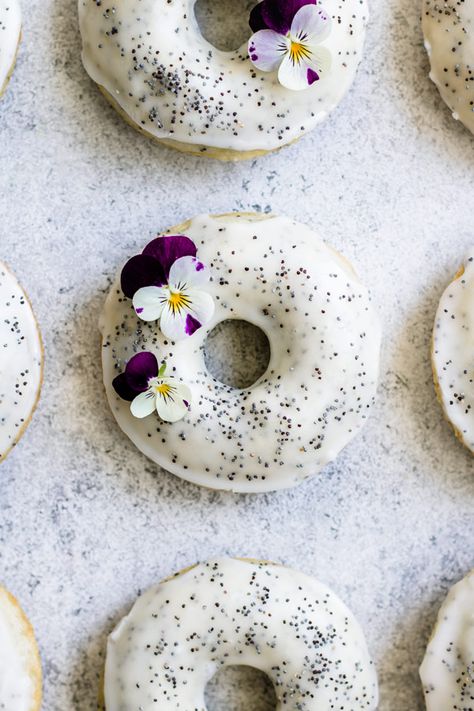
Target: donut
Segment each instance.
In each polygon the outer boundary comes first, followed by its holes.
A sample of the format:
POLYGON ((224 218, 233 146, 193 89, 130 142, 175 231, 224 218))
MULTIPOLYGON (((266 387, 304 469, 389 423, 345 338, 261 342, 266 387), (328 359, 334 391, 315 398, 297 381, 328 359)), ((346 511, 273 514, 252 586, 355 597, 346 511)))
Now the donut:
POLYGON ((202 215, 152 241, 142 253, 129 260, 113 284, 101 318, 103 378, 110 406, 120 427, 143 453, 162 467, 187 480, 210 488, 246 492, 261 492, 290 487, 319 472, 351 440, 367 419, 375 398, 379 365, 380 325, 366 290, 347 261, 324 243, 307 227, 284 217, 237 213, 217 216, 202 215), (221 322, 234 319, 245 321, 261 329, 269 340, 271 355, 267 370, 255 384, 244 390, 225 385, 209 372, 203 360, 207 335, 221 322))
POLYGON ((427 711, 471 711, 474 707, 474 624, 473 620, 474 604, 474 570, 451 589, 439 612, 436 626, 429 643, 420 670, 420 674, 424 690, 427 711))
POLYGON ((110 7, 94 0, 79 0, 79 15, 83 46, 82 58, 86 71, 112 104, 131 125, 150 137, 179 150, 226 160, 252 158, 291 143, 318 125, 342 100, 352 83, 362 55, 368 13, 367 0, 308 0, 266 0, 255 7, 250 16, 249 42, 234 51, 222 51, 212 45, 202 36, 194 12, 195 0, 116 0, 110 7))
POLYGON ((425 45, 429 55, 431 66, 430 77, 437 86, 443 99, 453 113, 454 118, 460 120, 470 131, 474 133, 474 5, 471 0, 424 0, 423 15, 423 27, 425 39, 425 45))
POLYGON ((0 98, 5 90, 14 67, 16 56, 21 34, 21 14, 18 0, 0 0, 0 98))
POLYGON ((40 656, 32 627, 25 614, 16 600, 6 589, 0 586, 0 635, 1 641, 0 664, 0 708, 5 711, 39 711, 41 706, 42 688, 42 676, 40 656))
POLYGON ((376 709, 378 697, 377 677, 361 628, 350 611, 329 588, 304 574, 275 564, 245 560, 223 558, 200 564, 154 587, 138 598, 130 613, 120 622, 108 639, 104 682, 106 710, 130 709, 170 711, 176 709, 205 709, 204 691, 207 683, 223 666, 244 665, 263 670, 274 684, 279 709, 291 711, 358 711, 376 709))
POLYGON ((442 295, 436 315, 433 337, 432 362, 436 392, 447 418, 453 426, 456 436, 474 454, 474 369, 472 359, 474 348, 474 247, 468 256, 464 265, 442 295))
POLYGON ((43 364, 43 350, 40 332, 27 296, 10 270, 0 261, 0 463, 17 443, 28 425, 38 401, 42 382, 43 364))

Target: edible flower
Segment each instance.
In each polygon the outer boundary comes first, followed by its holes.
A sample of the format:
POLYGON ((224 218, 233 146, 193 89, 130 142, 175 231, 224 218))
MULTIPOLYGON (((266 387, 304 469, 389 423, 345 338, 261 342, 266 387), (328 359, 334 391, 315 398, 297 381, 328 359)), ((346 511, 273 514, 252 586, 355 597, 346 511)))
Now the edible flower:
POLYGON ((183 235, 157 237, 144 249, 143 253, 132 258, 124 267, 121 277, 121 287, 125 296, 132 299, 136 314, 144 321, 160 320, 160 329, 166 338, 176 341, 192 335, 212 318, 214 311, 214 302, 211 296, 203 289, 210 279, 209 269, 197 258, 197 246, 187 237, 183 235))
POLYGON ((250 17, 250 25, 254 33, 249 41, 248 48, 250 60, 260 70, 266 72, 278 71, 278 80, 286 88, 293 90, 303 90, 317 82, 329 69, 331 62, 331 54, 327 48, 320 46, 331 32, 331 17, 322 9, 320 0, 263 0, 253 10, 250 17))
POLYGON ((188 386, 182 383, 172 376, 166 376, 166 363, 159 367, 156 356, 150 352, 141 352, 131 358, 124 371, 113 380, 113 386, 118 395, 123 399, 131 403, 130 409, 133 416, 142 419, 156 411, 161 419, 166 422, 173 423, 183 419, 190 408, 191 398, 191 392, 188 386))

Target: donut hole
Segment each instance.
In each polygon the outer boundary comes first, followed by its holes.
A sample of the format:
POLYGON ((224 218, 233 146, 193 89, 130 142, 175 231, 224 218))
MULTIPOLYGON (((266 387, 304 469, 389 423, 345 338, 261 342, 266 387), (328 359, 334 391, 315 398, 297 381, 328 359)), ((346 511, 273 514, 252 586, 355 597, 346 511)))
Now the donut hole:
POLYGON ((249 24, 249 18, 251 10, 256 4, 256 0, 210 0, 197 0, 194 7, 197 22, 204 38, 217 49, 227 51, 236 50, 246 43, 252 33, 249 24))
POLYGON ((205 691, 206 711, 241 711, 251 709, 251 711, 275 711, 277 704, 277 700, 273 684, 270 679, 264 672, 248 666, 227 666, 216 673, 208 683, 205 691))
POLYGON ((270 343, 265 333, 258 327, 246 321, 234 319, 221 322, 210 332, 204 345, 204 359, 207 370, 214 378, 227 386, 237 389, 247 389, 257 382, 266 371, 270 361, 270 343))

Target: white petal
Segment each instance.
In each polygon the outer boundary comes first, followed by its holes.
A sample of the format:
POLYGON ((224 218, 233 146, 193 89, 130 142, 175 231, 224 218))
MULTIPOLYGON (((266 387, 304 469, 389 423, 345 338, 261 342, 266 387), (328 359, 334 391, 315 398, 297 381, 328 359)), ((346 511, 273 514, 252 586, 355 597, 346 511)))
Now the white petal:
POLYGON ((179 309, 173 309, 166 305, 161 316, 160 327, 162 332, 165 337, 171 340, 178 341, 193 335, 200 327, 208 323, 211 319, 214 313, 215 307, 214 302, 210 294, 200 291, 188 291, 186 294, 188 305, 179 309))
POLYGON ((270 29, 264 29, 257 32, 250 38, 248 46, 249 57, 252 63, 260 70, 269 72, 277 69, 283 57, 288 49, 286 38, 282 35, 270 29))
POLYGON ((284 59, 280 67, 278 75, 279 80, 282 85, 289 89, 296 90, 302 90, 307 89, 314 83, 326 74, 331 64, 331 55, 329 51, 321 46, 310 47, 311 59, 297 62, 293 62, 289 56, 284 59))
POLYGON ((167 296, 167 291, 161 287, 150 286, 139 289, 135 294, 133 298, 133 304, 135 311, 140 318, 145 321, 153 321, 160 318, 167 296))
POLYGON ((318 5, 305 5, 296 13, 291 26, 290 35, 292 39, 295 39, 309 45, 319 44, 327 38, 331 30, 332 21, 330 16, 318 5))
POLYGON ((156 408, 158 413, 162 420, 172 423, 179 421, 187 414, 191 400, 191 392, 188 386, 181 383, 177 383, 174 379, 168 379, 164 378, 162 382, 170 384, 173 389, 171 394, 165 397, 158 396, 156 402, 156 408))
POLYGON ((209 269, 195 257, 189 256, 185 256, 175 261, 171 267, 169 277, 169 285, 171 289, 177 291, 186 290, 193 286, 202 286, 209 282, 210 276, 209 269))
POLYGON ((154 412, 156 408, 156 395, 150 390, 138 395, 132 402, 130 408, 132 415, 137 418, 142 419, 148 416, 154 412))

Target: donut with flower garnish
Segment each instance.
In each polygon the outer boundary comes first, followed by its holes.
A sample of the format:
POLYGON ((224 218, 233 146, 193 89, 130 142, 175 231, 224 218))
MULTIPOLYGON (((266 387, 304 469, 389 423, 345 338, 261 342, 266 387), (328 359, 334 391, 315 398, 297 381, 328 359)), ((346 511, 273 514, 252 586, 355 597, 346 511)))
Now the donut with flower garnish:
POLYGON ((109 8, 94 0, 79 0, 79 14, 83 45, 83 62, 86 70, 112 104, 131 125, 160 142, 183 151, 229 160, 254 157, 279 148, 296 140, 319 124, 340 103, 352 83, 362 55, 368 13, 367 0, 263 0, 252 11, 249 19, 252 33, 248 42, 236 50, 224 51, 215 48, 202 36, 194 12, 195 0, 116 0, 109 8))
POLYGON ((273 683, 278 709, 295 711, 375 711, 378 700, 377 676, 361 627, 352 613, 333 591, 313 578, 280 565, 259 561, 222 558, 196 565, 162 582, 140 596, 127 616, 122 619, 108 639, 104 680, 105 710, 130 709, 170 711, 206 709, 205 690, 208 681, 223 668, 232 665, 243 665, 262 670, 273 683))
POLYGON ((139 255, 130 259, 113 285, 101 319, 103 375, 109 403, 119 425, 141 451, 164 468, 185 479, 212 488, 251 493, 290 487, 319 472, 354 436, 367 419, 375 397, 379 365, 380 327, 368 293, 347 261, 320 240, 309 228, 282 217, 235 213, 230 215, 197 217, 165 236, 158 237, 139 255), (207 370, 204 353, 207 336, 217 325, 231 318, 249 322, 267 334, 271 353, 267 371, 251 387, 241 390, 222 383, 207 370))
POLYGON ((43 350, 40 331, 27 296, 10 270, 0 261, 0 463, 18 442, 29 423, 38 401, 42 384, 43 364, 43 350))
POLYGON ((436 625, 428 645, 420 670, 420 674, 424 691, 427 711, 472 711, 474 704, 474 572, 471 571, 464 579, 454 585, 449 592, 439 611, 436 625))
POLYGON ((474 454, 474 278, 474 247, 468 254, 463 265, 452 282, 448 286, 441 297, 435 320, 432 350, 432 364, 436 391, 446 417, 451 424, 459 440, 474 454))
POLYGON ((0 709, 7 711, 39 711, 41 706, 42 690, 42 673, 39 652, 33 630, 29 621, 15 598, 4 588, 0 586, 0 628, 1 632, 0 643, 0 709))
POLYGON ((423 28, 426 48, 429 55, 431 66, 430 77, 437 87, 443 99, 451 110, 454 118, 460 121, 474 134, 474 3, 470 0, 424 0, 423 9, 423 28))
POLYGON ((0 0, 0 98, 5 90, 13 70, 21 35, 21 13, 18 0, 0 0))

